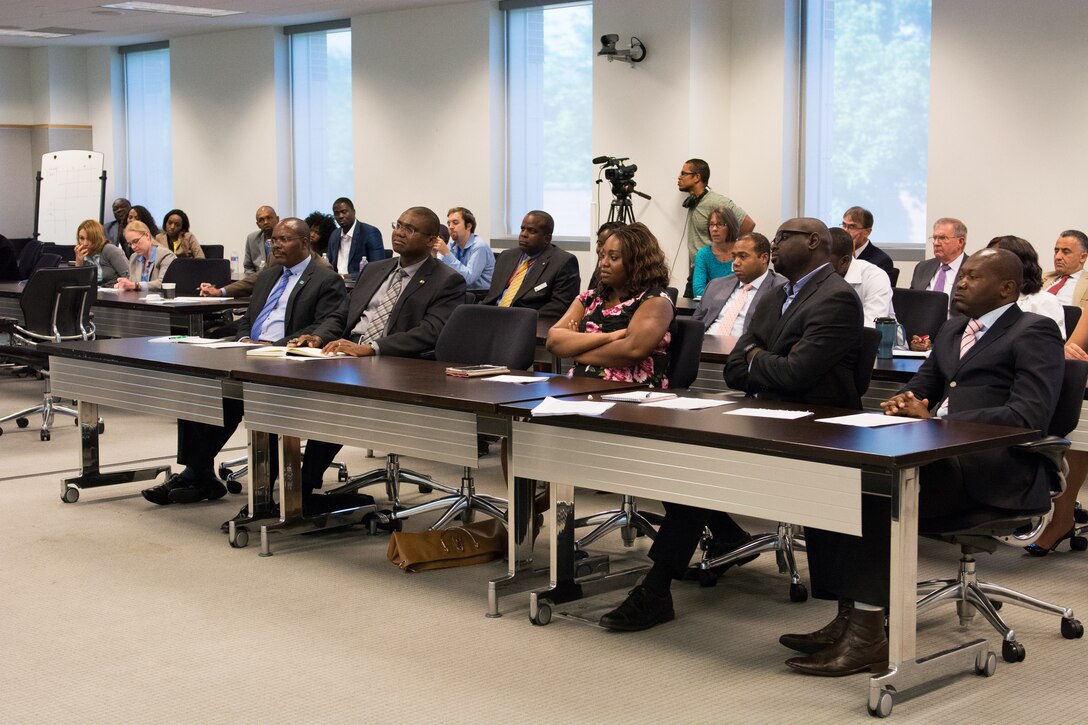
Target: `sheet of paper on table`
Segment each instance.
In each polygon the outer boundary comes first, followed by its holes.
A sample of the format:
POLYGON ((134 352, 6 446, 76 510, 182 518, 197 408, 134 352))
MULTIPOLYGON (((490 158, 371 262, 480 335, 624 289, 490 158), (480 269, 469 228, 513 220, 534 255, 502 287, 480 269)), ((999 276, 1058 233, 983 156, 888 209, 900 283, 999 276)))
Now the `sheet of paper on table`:
POLYGON ((862 427, 878 427, 916 422, 920 422, 921 419, 896 416, 890 416, 878 413, 860 413, 820 419, 816 422, 829 423, 862 427))
POLYGON ((684 410, 698 410, 728 405, 736 404, 736 401, 732 401, 698 398, 677 397, 675 398, 643 404, 645 407, 679 409, 684 410))
POLYGON ((799 411, 783 410, 760 408, 741 408, 727 411, 723 414, 730 415, 737 415, 777 419, 793 420, 812 415, 811 411, 799 411))
POLYGON ((565 415, 601 415, 612 407, 613 403, 593 401, 569 401, 555 398, 548 396, 532 410, 532 417, 539 417, 565 415))
POLYGON ((544 377, 531 377, 519 375, 513 375, 502 374, 481 378, 491 382, 496 382, 520 384, 544 382, 548 379, 544 377))

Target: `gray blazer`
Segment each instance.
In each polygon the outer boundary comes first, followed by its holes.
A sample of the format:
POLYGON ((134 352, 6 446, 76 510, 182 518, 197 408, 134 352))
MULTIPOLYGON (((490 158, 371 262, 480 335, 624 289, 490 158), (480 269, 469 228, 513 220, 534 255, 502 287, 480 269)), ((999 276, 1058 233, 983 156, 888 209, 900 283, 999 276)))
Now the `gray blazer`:
MULTIPOLYGON (((163 247, 157 246, 152 247, 155 251, 155 259, 150 268, 147 291, 156 292, 161 290, 162 278, 170 264, 176 259, 175 255, 163 247)), ((141 282, 143 267, 138 255, 133 254, 129 261, 129 279, 137 284, 141 282)))
MULTIPOLYGON (((919 263, 915 266, 910 285, 910 289, 926 291, 930 281, 936 273, 940 263, 936 258, 928 258, 919 263)), ((949 280, 946 284, 947 288, 944 292, 949 293, 954 280, 949 280)))
POLYGON ((262 270, 266 263, 265 244, 264 246, 263 232, 259 229, 246 236, 243 265, 245 273, 256 273, 262 270))
MULTIPOLYGON (((712 279, 707 286, 697 308, 692 317, 704 323, 704 329, 708 329, 719 316, 725 303, 737 288, 740 280, 734 275, 712 279)), ((749 306, 745 321, 745 332, 752 318, 752 313, 762 298, 786 284, 786 278, 769 269, 767 273, 767 277, 757 291, 749 306)))

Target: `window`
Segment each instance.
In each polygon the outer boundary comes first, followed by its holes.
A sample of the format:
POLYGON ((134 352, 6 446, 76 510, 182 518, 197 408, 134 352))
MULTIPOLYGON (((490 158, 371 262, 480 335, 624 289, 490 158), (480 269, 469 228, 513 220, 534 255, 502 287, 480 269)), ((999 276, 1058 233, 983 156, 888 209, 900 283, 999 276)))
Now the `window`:
POLYGON ((123 47, 125 100, 126 148, 128 178, 127 195, 133 203, 146 206, 155 218, 173 207, 172 131, 171 126, 170 59, 168 46, 163 44, 123 47))
POLYGON ((582 2, 540 7, 514 8, 506 10, 507 66, 507 196, 504 217, 506 234, 517 234, 524 213, 532 209, 543 209, 554 215, 556 236, 589 236, 593 170, 591 159, 592 63, 594 56, 591 3, 582 2))
POLYGON ((873 238, 880 246, 922 248, 925 243, 931 17, 931 0, 810 0, 805 9, 805 87, 803 204, 806 214, 837 224, 847 208, 857 205, 869 209, 875 217, 873 238))
POLYGON ((289 45, 294 213, 302 218, 316 209, 328 213, 335 198, 342 196, 351 197, 353 188, 351 89, 351 33, 346 21, 334 23, 285 29, 289 36, 289 45))

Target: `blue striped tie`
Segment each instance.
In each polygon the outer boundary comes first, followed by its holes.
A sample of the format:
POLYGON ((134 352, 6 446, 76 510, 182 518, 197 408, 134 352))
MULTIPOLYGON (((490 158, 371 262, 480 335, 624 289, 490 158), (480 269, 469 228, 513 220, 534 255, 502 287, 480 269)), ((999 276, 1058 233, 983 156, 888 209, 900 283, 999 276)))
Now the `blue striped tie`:
POLYGON ((283 274, 267 300, 252 327, 249 339, 258 340, 264 324, 268 317, 276 307, 286 288, 292 273, 291 269, 285 269, 283 274))

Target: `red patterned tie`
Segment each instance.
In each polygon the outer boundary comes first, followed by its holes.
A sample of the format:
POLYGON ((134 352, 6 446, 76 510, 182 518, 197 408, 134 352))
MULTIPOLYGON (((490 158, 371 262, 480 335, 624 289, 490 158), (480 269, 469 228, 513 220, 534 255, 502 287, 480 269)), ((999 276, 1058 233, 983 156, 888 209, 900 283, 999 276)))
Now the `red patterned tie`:
POLYGON ((1069 279, 1069 275, 1064 275, 1053 285, 1047 289, 1047 292, 1052 294, 1057 295, 1065 284, 1069 279))

